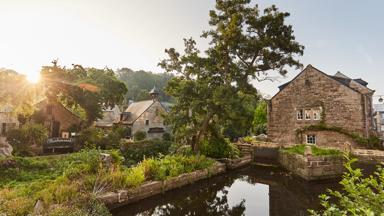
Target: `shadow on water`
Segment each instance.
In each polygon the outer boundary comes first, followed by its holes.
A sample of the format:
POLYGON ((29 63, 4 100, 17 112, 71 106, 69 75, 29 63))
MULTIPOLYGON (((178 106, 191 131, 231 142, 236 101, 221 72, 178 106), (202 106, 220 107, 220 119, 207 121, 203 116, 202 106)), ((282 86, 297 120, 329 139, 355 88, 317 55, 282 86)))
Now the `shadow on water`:
POLYGON ((306 182, 291 176, 285 171, 278 168, 255 166, 250 166, 245 168, 234 171, 205 180, 159 195, 116 209, 112 212, 114 216, 131 215, 138 215, 142 216, 153 215, 196 215, 200 216, 205 215, 219 216, 226 215, 267 215, 276 216, 307 215, 307 209, 316 209, 320 208, 318 196, 326 191, 327 188, 335 189, 339 189, 338 180, 323 182, 306 182))

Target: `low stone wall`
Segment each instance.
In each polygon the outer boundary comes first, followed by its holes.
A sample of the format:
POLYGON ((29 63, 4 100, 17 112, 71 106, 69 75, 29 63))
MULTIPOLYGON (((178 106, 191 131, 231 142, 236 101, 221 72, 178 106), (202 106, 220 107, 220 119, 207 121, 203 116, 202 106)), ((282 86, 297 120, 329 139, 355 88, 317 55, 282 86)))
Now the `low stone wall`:
POLYGON ((112 209, 135 202, 152 196, 158 194, 162 193, 166 191, 181 187, 188 184, 222 173, 226 171, 226 165, 222 163, 216 162, 213 166, 207 169, 195 171, 190 173, 186 173, 176 177, 173 177, 163 181, 155 181, 147 182, 140 186, 139 187, 126 190, 121 190, 114 192, 109 192, 98 196, 98 199, 104 203, 110 209, 112 209))
POLYGON ((361 149, 352 149, 351 154, 358 158, 360 162, 371 164, 379 164, 383 162, 384 162, 384 151, 379 150, 361 149))
POLYGON ((287 153, 289 152, 280 151, 279 153, 278 160, 282 167, 290 171, 296 175, 306 180, 317 180, 337 178, 343 175, 344 169, 344 161, 343 157, 327 156, 310 156, 312 155, 305 156, 297 154, 287 153))

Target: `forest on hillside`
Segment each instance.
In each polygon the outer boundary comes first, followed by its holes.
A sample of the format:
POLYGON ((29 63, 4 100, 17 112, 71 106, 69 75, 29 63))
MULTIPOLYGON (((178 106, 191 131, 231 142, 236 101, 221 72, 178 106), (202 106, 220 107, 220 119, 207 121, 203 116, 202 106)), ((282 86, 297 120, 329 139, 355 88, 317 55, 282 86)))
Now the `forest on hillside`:
POLYGON ((164 89, 170 79, 173 78, 173 75, 166 73, 157 73, 149 72, 141 70, 137 71, 133 71, 132 69, 126 68, 116 69, 116 74, 119 79, 125 83, 128 89, 128 92, 125 97, 127 102, 131 100, 132 101, 148 100, 150 97, 148 93, 155 85, 160 92, 160 100, 164 102, 171 102, 172 98, 164 93, 163 89, 164 89))

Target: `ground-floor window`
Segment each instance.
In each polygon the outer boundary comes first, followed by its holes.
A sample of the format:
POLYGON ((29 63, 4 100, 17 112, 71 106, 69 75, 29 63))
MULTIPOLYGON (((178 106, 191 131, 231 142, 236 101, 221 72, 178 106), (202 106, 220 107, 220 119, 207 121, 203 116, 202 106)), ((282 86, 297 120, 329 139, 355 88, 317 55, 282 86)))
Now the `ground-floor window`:
POLYGON ((306 135, 306 143, 309 144, 316 144, 316 136, 312 134, 310 135, 306 135))

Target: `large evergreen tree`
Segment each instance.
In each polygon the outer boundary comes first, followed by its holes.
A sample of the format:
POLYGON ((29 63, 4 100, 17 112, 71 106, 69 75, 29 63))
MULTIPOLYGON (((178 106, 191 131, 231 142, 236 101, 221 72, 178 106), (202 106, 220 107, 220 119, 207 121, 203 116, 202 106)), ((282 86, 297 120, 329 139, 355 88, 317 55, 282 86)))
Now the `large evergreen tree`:
POLYGON ((289 16, 289 13, 280 12, 274 5, 261 11, 257 5, 251 5, 250 0, 217 0, 215 10, 211 10, 209 24, 211 28, 207 31, 203 32, 202 37, 209 39, 209 47, 203 54, 196 48, 194 39, 185 39, 185 49, 182 55, 173 48, 167 49, 168 58, 161 61, 159 65, 168 72, 174 72, 178 75, 170 81, 166 90, 169 94, 175 98, 176 102, 167 120, 173 128, 177 140, 191 144, 194 150, 198 150, 199 143, 204 139, 216 138, 222 135, 222 126, 229 121, 237 121, 243 117, 244 109, 243 102, 249 95, 257 97, 257 90, 249 83, 252 78, 260 81, 269 79, 269 73, 274 71, 283 75, 287 74, 287 66, 298 68, 302 66, 296 57, 303 54, 304 47, 295 41, 292 26, 285 24, 285 18, 289 16))

